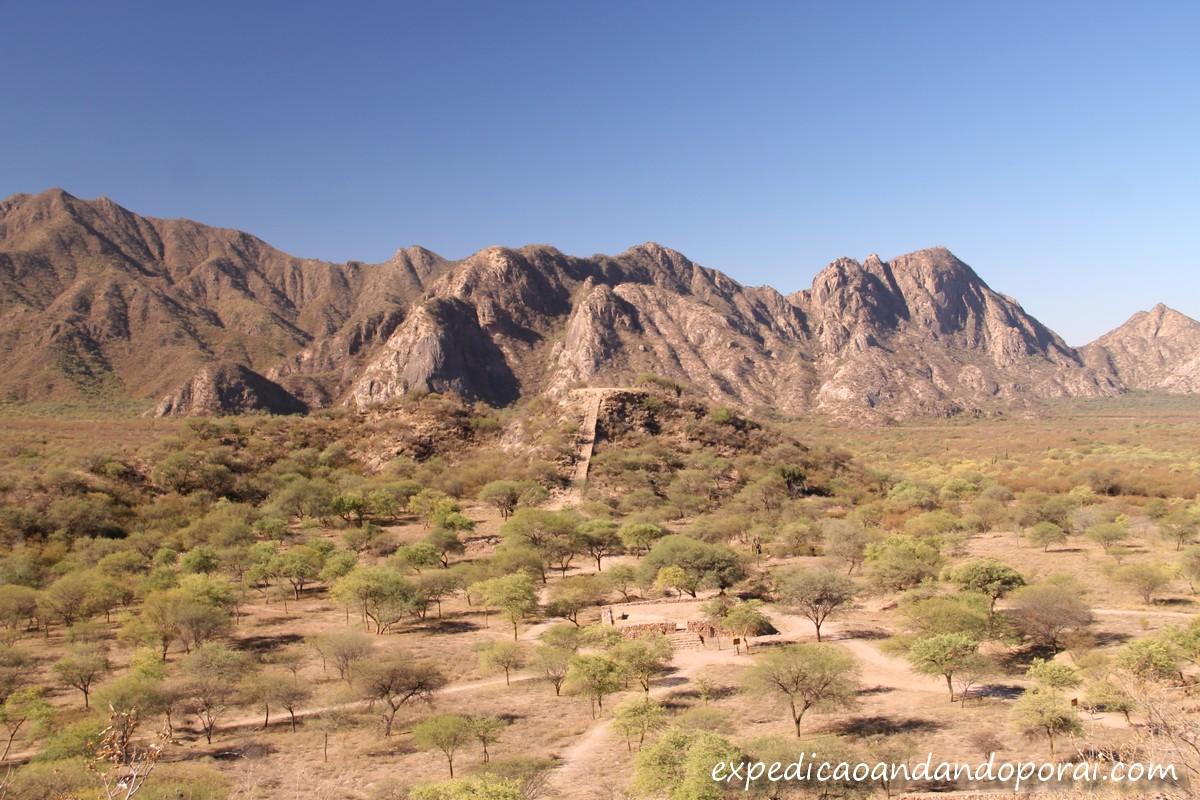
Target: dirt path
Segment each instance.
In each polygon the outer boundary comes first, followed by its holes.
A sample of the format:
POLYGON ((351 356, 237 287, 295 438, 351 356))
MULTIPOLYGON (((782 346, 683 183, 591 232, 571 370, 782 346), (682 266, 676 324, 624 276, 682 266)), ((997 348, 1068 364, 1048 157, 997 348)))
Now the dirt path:
MULTIPOLYGON (((851 651, 859 663, 864 687, 886 687, 897 691, 918 693, 924 696, 914 700, 919 703, 930 702, 930 694, 945 702, 946 688, 941 679, 918 674, 902 659, 887 655, 868 641, 849 637, 837 624, 830 622, 823 629, 823 639, 851 651)), ((650 697, 660 697, 679 688, 707 667, 718 665, 749 665, 753 658, 730 648, 721 650, 677 650, 672 659, 672 684, 651 687, 650 697), (684 684, 677 681, 684 678, 684 684)), ((554 772, 548 785, 552 791, 563 791, 573 786, 586 770, 587 760, 599 747, 611 730, 611 719, 603 719, 592 726, 561 754, 561 762, 554 772)), ((768 615, 779 634, 755 639, 761 646, 774 639, 815 641, 815 634, 808 619, 770 609, 768 615)))
POLYGON ((1098 615, 1136 618, 1141 617, 1160 617, 1170 619, 1188 620, 1195 619, 1198 615, 1194 613, 1148 609, 1144 610, 1103 608, 1092 608, 1092 612, 1098 615))

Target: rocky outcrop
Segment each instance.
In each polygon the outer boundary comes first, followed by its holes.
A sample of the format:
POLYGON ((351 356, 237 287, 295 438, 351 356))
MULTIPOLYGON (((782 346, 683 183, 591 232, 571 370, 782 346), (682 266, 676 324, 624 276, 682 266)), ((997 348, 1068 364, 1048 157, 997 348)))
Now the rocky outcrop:
POLYGON ((334 263, 294 258, 245 233, 178 220, 143 218, 105 199, 86 201, 55 191, 0 201, 0 396, 13 400, 119 397, 162 401, 168 410, 278 406, 379 405, 412 391, 450 392, 501 406, 534 394, 561 395, 580 385, 629 386, 644 372, 676 379, 710 400, 762 412, 796 415, 817 412, 871 421, 921 414, 981 413, 1054 397, 1095 397, 1121 392, 1126 384, 1195 391, 1186 348, 1160 341, 1147 351, 1162 362, 1154 376, 1143 376, 1127 363, 1146 355, 1112 345, 1093 348, 1086 359, 943 247, 894 258, 839 259, 817 274, 809 289, 786 296, 769 287, 747 287, 664 246, 648 242, 614 256, 573 257, 548 246, 491 247, 453 263, 415 246, 380 264, 334 263))
POLYGON ((237 364, 223 363, 203 367, 188 381, 158 403, 154 411, 154 416, 196 416, 232 414, 262 411, 277 414, 305 413, 309 407, 281 386, 248 368, 237 364))
POLYGON ((1160 303, 1150 310, 1138 312, 1122 325, 1081 349, 1084 360, 1098 370, 1105 369, 1114 372, 1128 388, 1182 394, 1200 393, 1200 322, 1160 303))

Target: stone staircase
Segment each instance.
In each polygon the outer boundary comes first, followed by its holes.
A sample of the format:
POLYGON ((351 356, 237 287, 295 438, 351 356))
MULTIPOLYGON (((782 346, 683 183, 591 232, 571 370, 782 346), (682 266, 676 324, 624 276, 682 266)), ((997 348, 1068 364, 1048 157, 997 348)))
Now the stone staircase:
POLYGON ((677 651, 686 650, 696 650, 704 648, 704 644, 698 634, 692 631, 683 630, 679 630, 667 635, 667 637, 672 646, 673 650, 677 651))

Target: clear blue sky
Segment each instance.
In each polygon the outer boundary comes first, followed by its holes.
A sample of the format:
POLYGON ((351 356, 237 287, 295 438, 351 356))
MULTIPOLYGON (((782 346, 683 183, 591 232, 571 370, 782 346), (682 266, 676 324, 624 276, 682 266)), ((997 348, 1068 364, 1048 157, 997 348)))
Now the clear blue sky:
POLYGON ((491 244, 551 243, 570 253, 615 252, 651 238, 748 283, 797 290, 835 256, 893 255, 943 244, 1077 345, 1160 300, 1200 317, 1200 5, 1193 3, 911 3, 439 2, 362 4, 347 10, 330 3, 0 2, 0 195, 60 186, 82 197, 107 195, 135 211, 247 229, 297 256, 377 261, 414 242, 455 258, 491 244))

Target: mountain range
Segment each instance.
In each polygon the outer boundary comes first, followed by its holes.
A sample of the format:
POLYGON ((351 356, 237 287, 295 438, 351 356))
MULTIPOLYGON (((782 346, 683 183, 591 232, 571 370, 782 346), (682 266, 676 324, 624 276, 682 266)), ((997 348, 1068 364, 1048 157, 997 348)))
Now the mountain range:
POLYGON ((1074 349, 943 247, 892 258, 838 259, 817 274, 809 289, 786 295, 769 287, 749 287, 655 243, 641 244, 617 255, 569 256, 547 245, 487 248, 459 261, 448 260, 420 247, 405 248, 383 263, 336 263, 293 257, 246 233, 187 221, 143 217, 105 198, 83 201, 59 189, 15 196, 0 202, 0 400, 134 400, 163 415, 249 411, 294 412, 340 404, 365 408, 413 391, 452 392, 499 406, 537 395, 558 396, 576 386, 624 386, 649 373, 679 381, 713 401, 789 415, 823 413, 866 420, 986 412, 1049 398, 1110 396, 1134 389, 1187 393, 1200 392, 1200 323, 1160 304, 1083 348, 1074 349))

